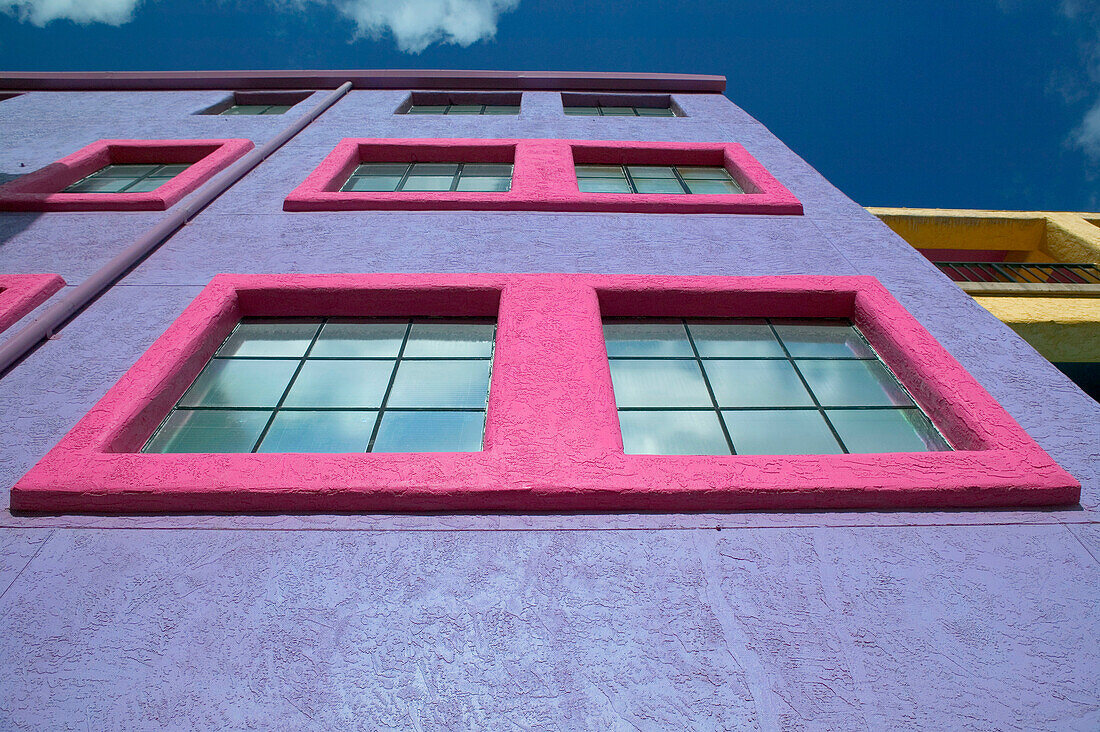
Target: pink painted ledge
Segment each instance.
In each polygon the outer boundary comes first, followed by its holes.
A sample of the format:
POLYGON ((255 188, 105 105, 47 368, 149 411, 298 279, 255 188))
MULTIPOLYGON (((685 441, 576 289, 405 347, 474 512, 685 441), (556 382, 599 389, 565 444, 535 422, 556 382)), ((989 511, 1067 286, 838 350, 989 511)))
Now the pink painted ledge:
POLYGON ((219 275, 85 417, 11 489, 11 506, 19 511, 136 513, 147 512, 471 511, 650 511, 673 512, 808 509, 895 509, 1045 506, 1077 503, 1081 489, 873 277, 681 277, 542 274, 219 275), (349 454, 141 454, 139 450, 240 318, 247 316, 497 316, 498 326, 483 451, 465 453, 349 454), (762 317, 849 317, 857 324, 955 448, 954 452, 783 456, 657 456, 624 454, 601 324, 603 316, 762 317))
POLYGON ((52 164, 0 186, 0 211, 37 211, 60 212, 83 211, 137 211, 166 210, 252 149, 253 142, 243 139, 217 140, 99 140, 52 164), (188 168, 153 191, 140 193, 62 193, 63 189, 110 164, 142 164, 190 163, 188 168))
POLYGON ((63 287, 65 283, 62 277, 56 274, 0 274, 0 332, 5 330, 35 309, 63 287))
POLYGON ((802 203, 738 143, 617 142, 572 140, 520 139, 346 139, 342 140, 325 159, 284 201, 284 210, 291 212, 369 210, 517 210, 532 211, 802 215, 802 203), (510 192, 344 192, 339 190, 358 164, 365 162, 486 162, 515 164, 510 192), (725 167, 743 188, 745 194, 699 195, 590 193, 579 191, 575 170, 576 164, 712 165, 725 167))

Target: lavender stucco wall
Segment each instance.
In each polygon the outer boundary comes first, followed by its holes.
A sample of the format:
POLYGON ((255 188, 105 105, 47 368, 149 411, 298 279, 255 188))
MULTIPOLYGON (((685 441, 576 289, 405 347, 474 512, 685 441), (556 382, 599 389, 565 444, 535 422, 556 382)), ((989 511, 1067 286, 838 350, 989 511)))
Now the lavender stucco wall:
MULTIPOLYGON (((532 728, 653 729, 1095 729, 1099 726, 1100 408, 1011 332, 743 112, 718 95, 676 95, 685 119, 564 118, 556 93, 526 93, 519 117, 394 117, 404 92, 353 92, 221 198, 0 383, 0 728, 532 728), (874 274, 1084 487, 1080 509, 1049 511, 528 516, 319 516, 25 517, 7 512, 7 488, 49 449, 161 333, 216 272, 539 271, 710 274, 874 274), (804 217, 481 213, 283 213, 281 201, 343 137, 536 137, 740 142, 802 201, 804 217)), ((260 143, 290 120, 285 117, 200 117, 190 114, 226 96, 220 92, 31 94, 0 103, 0 175, 18 175, 102 137, 246 137, 260 143)), ((162 214, 0 214, 0 272, 60 272, 74 286, 162 214)))

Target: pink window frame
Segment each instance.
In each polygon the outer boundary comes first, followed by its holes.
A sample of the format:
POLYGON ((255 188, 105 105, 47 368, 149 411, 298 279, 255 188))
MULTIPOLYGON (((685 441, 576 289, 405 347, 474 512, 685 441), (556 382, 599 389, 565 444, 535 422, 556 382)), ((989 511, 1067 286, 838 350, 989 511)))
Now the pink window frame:
POLYGON ((980 385, 871 277, 681 277, 544 274, 475 274, 469 275, 375 274, 369 275, 219 275, 85 417, 11 489, 13 509, 50 512, 297 511, 702 511, 869 508, 883 509, 1052 505, 1078 502, 1080 485, 1051 459, 980 385), (467 453, 344 454, 141 454, 141 447, 241 317, 256 316, 497 316, 498 325, 483 451, 467 453), (601 322, 603 316, 851 317, 953 445, 953 452, 847 455, 753 456, 664 456, 624 454, 601 322))
POLYGON ((245 139, 201 139, 197 140, 100 140, 40 169, 0 186, 0 211, 46 211, 50 212, 166 210, 252 149, 254 143, 245 139), (188 168, 153 191, 137 193, 63 193, 63 189, 109 164, 141 164, 191 163, 188 168))
POLYGON ((741 146, 734 143, 627 142, 539 139, 346 139, 342 140, 322 162, 284 201, 283 209, 291 212, 367 210, 500 210, 659 213, 706 213, 802 215, 802 203, 741 146), (345 192, 339 190, 357 165, 365 162, 510 162, 515 166, 509 192, 345 192), (614 194, 580 192, 574 166, 578 164, 723 165, 746 192, 735 195, 614 194))
POLYGON ((28 314, 62 288, 66 283, 58 274, 0 274, 0 333, 28 314))

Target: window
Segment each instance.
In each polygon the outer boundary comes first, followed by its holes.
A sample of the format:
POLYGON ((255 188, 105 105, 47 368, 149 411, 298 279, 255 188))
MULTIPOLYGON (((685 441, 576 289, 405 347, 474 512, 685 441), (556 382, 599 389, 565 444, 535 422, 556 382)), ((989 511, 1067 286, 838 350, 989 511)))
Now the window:
POLYGON ((220 139, 216 140, 101 140, 49 165, 0 186, 0 211, 77 211, 166 210, 252 149, 254 143, 245 139, 220 139))
POLYGON ((761 454, 768 455, 948 451, 948 444, 854 326, 846 321, 745 319, 739 320, 605 320, 604 331, 626 453, 655 454, 761 454))
POLYGON ((257 104, 251 105, 239 104, 235 104, 218 113, 221 115, 277 115, 285 114, 294 105, 267 105, 257 104))
POLYGON ((414 115, 518 115, 520 110, 519 105, 500 105, 474 104, 468 105, 449 104, 445 105, 412 105, 406 113, 414 115))
POLYGON ((481 450, 495 327, 491 321, 331 319, 311 320, 247 320, 239 323, 145 446, 144 452, 290 452, 323 453, 385 452, 465 452, 481 450))
POLYGON ((685 116, 682 109, 676 104, 670 95, 646 94, 602 94, 580 93, 561 93, 564 114, 572 116, 644 117, 676 117, 685 116))
POLYGON ((152 191, 188 168, 189 164, 172 164, 168 165, 148 164, 110 164, 83 179, 72 184, 62 190, 67 193, 132 193, 152 191))
POLYGON ((579 189, 583 192, 604 193, 688 194, 744 194, 743 190, 724 167, 709 166, 578 165, 576 171, 579 189))
POLYGON ((613 142, 542 139, 344 139, 284 201, 284 211, 379 210, 495 210, 656 213, 701 213, 802 215, 802 203, 738 144, 726 143, 613 142))
POLYGON ((357 166, 341 190, 385 192, 406 191, 457 191, 506 192, 511 188, 512 164, 448 163, 364 163, 357 166))
POLYGON ((12 509, 46 511, 685 511, 1060 505, 1079 501, 1080 487, 872 277, 701 277, 548 274, 219 275, 99 402, 11 490, 12 509))

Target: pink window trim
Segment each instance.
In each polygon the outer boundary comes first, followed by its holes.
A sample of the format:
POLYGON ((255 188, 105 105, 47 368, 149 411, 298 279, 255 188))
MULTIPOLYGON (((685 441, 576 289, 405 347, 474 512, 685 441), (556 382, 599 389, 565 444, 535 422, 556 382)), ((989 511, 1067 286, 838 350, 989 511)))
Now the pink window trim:
POLYGON ((376 275, 219 275, 105 396, 12 490, 13 509, 60 512, 325 511, 704 511, 868 508, 885 509, 1051 505, 1077 503, 1080 488, 873 277, 699 277, 481 274, 461 275, 380 274, 376 275), (140 454, 140 447, 242 316, 493 316, 499 317, 483 452, 467 453, 349 454, 140 454), (955 452, 808 456, 653 456, 624 454, 601 324, 601 316, 697 316, 852 317, 956 448, 955 452))
POLYGON ((56 274, 0 274, 0 332, 4 331, 48 299, 65 285, 63 278, 56 274))
POLYGON ((738 143, 618 142, 573 140, 381 139, 346 139, 342 140, 322 162, 284 201, 284 211, 406 210, 508 210, 590 212, 780 214, 802 215, 802 204, 738 143), (510 192, 343 192, 339 190, 355 167, 362 162, 513 162, 514 170, 510 192), (576 164, 723 165, 747 192, 737 195, 695 195, 580 193, 574 169, 576 164))
POLYGON ((0 186, 0 211, 107 211, 166 210, 253 148, 253 142, 243 139, 199 140, 100 140, 40 169, 0 186), (109 164, 124 164, 129 163, 191 163, 190 167, 151 192, 137 193, 62 193, 63 189, 109 164))

